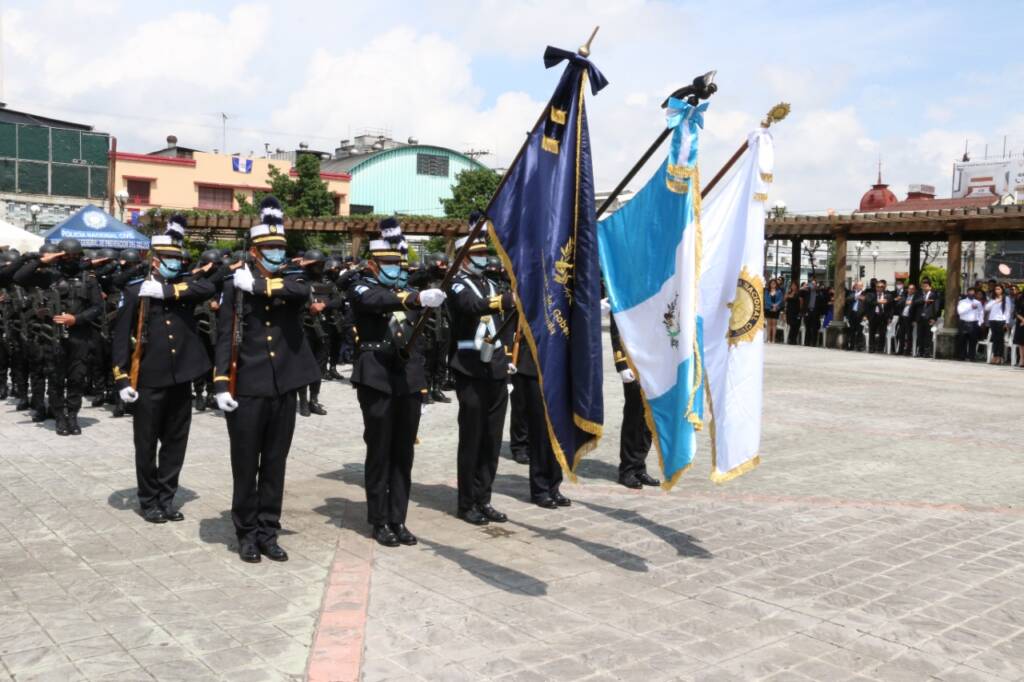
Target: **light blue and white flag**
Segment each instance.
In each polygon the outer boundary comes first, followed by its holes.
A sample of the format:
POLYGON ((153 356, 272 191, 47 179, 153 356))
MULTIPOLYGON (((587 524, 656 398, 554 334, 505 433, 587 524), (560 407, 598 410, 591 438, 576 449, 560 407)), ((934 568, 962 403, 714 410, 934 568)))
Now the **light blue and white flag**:
POLYGON ((253 164, 253 159, 242 159, 237 156, 232 156, 232 167, 234 172, 249 174, 252 172, 253 164))
POLYGON ((669 100, 667 125, 673 129, 669 155, 656 174, 635 197, 613 215, 599 223, 598 232, 601 263, 611 309, 631 366, 640 381, 648 424, 658 453, 664 480, 662 487, 669 490, 693 461, 696 449, 696 433, 703 425, 702 321, 698 315, 698 275, 700 268, 700 186, 697 162, 699 133, 707 103, 695 107, 674 98, 669 100))

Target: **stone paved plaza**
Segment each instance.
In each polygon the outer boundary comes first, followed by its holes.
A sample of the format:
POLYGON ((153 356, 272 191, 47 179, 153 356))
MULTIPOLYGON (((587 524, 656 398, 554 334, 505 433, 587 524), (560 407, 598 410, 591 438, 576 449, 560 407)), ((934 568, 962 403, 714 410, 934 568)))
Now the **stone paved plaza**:
POLYGON ((610 366, 606 372, 607 433, 602 446, 581 465, 581 485, 562 488, 574 501, 572 508, 548 511, 527 504, 526 468, 503 456, 494 504, 510 514, 510 523, 477 529, 454 519, 455 405, 431 405, 421 427, 409 524, 422 540, 416 548, 381 549, 368 540, 363 506, 361 424, 353 390, 338 382, 324 387, 329 417, 300 419, 289 464, 282 543, 293 556, 287 564, 244 565, 237 558, 229 515, 230 484, 226 429, 217 413, 195 415, 179 500, 187 521, 153 527, 136 516, 130 421, 86 408, 81 438, 60 438, 6 404, 0 407, 0 678, 70 680, 343 680, 637 680, 1024 680, 1024 429, 1021 425, 1024 370, 777 346, 768 348, 763 465, 744 477, 718 488, 709 482, 706 436, 698 463, 669 494, 650 488, 639 494, 614 485, 622 391, 610 366))

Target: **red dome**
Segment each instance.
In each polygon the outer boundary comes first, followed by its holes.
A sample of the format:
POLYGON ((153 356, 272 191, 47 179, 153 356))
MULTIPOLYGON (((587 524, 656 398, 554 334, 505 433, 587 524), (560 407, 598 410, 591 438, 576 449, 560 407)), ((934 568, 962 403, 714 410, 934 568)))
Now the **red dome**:
POLYGON ((862 212, 878 211, 898 202, 898 200, 894 193, 889 190, 887 185, 880 182, 872 186, 872 189, 865 193, 861 198, 858 210, 862 212))

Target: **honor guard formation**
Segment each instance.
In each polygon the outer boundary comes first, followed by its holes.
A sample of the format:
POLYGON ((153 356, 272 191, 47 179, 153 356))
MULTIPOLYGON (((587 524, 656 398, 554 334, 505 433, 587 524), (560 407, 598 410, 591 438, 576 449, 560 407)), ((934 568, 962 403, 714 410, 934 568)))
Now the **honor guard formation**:
MULTIPOLYGON (((87 395, 93 408, 108 406, 113 417, 132 417, 140 516, 154 525, 184 520, 174 501, 186 456, 192 413, 218 409, 225 415, 233 483, 231 514, 243 562, 286 561, 289 554, 278 544, 287 459, 298 417, 326 416, 330 410, 319 401, 322 381, 344 381, 338 367, 349 365, 363 420, 367 517, 374 540, 387 547, 418 543, 406 524, 420 417, 426 404, 452 402, 445 392, 454 390, 458 402, 457 495, 452 511, 474 526, 505 522, 507 517, 491 504, 508 403, 515 461, 529 465, 529 496, 537 506, 553 509, 572 505, 560 491, 562 472, 550 445, 537 367, 525 342, 510 282, 498 258, 489 254, 487 232, 455 243, 469 255, 453 274, 444 256, 430 255, 414 266, 398 219, 384 218, 362 261, 346 261, 315 249, 289 255, 280 202, 268 195, 240 251, 204 250, 193 263, 186 242, 187 218, 173 214, 145 253, 133 249, 88 251, 75 238, 44 245, 36 252, 0 251, 1 399, 11 399, 37 423, 53 419, 57 436, 81 435, 78 414, 87 395)), ((620 361, 626 396, 620 481, 625 486, 659 485, 643 468, 651 442, 635 380, 620 361)))

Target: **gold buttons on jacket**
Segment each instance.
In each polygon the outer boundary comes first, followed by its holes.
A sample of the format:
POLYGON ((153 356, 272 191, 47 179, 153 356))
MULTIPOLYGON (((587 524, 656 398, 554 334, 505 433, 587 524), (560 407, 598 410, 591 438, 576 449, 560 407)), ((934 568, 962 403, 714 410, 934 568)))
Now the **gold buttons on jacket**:
POLYGON ((171 321, 169 320, 165 320, 165 324, 168 326, 172 325, 171 324, 171 321))
POLYGON ((272 336, 267 336, 267 340, 268 342, 273 340, 272 336))
POLYGON ((265 324, 265 326, 270 327, 271 325, 272 324, 268 321, 266 321, 265 324))
POLYGON ((275 357, 275 354, 272 350, 269 354, 270 357, 275 357))

